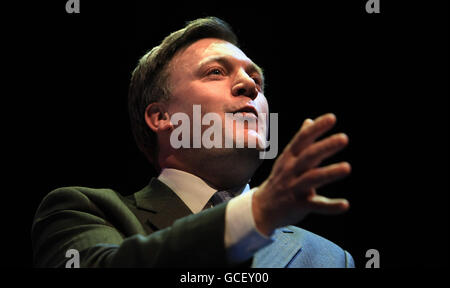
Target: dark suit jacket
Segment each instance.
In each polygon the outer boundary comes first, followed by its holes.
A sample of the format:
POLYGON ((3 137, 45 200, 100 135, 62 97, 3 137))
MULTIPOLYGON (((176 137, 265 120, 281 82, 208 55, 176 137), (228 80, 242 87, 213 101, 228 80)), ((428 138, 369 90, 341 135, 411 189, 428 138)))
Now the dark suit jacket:
MULTIPOLYGON (((149 185, 132 195, 125 197, 110 189, 94 189, 82 187, 69 187, 56 189, 45 197, 37 210, 32 228, 32 239, 35 267, 64 267, 67 260, 65 254, 68 249, 77 249, 80 253, 80 267, 228 267, 224 245, 225 215, 226 203, 217 206, 194 215, 176 194, 166 185, 154 178, 149 185)), ((275 231, 275 242, 259 250, 248 264, 255 267, 353 267, 353 260, 348 253, 326 239, 294 226, 289 226, 275 231)))

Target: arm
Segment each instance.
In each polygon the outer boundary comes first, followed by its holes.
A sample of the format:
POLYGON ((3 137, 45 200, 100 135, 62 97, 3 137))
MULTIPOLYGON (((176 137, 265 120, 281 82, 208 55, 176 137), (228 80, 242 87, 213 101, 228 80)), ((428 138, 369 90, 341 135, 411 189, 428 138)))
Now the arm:
MULTIPOLYGON (((227 207, 225 243, 230 261, 240 261, 250 258, 256 251, 270 243, 271 239, 263 236, 270 236, 275 229, 291 224, 299 223, 308 213, 340 213, 348 209, 348 202, 344 199, 330 199, 316 194, 316 188, 339 179, 348 175, 350 171, 350 167, 348 163, 335 164, 323 167, 317 167, 324 159, 335 154, 347 145, 348 140, 345 134, 336 134, 315 143, 315 140, 333 127, 336 120, 333 114, 327 114, 314 121, 307 119, 300 130, 276 161, 269 177, 260 187, 253 189, 254 193, 250 193, 234 198, 227 207)), ((354 266, 350 253, 346 252, 343 259, 346 267, 354 266)), ((327 245, 333 244, 326 241, 327 245)), ((340 247, 338 251, 344 251, 340 247)))
POLYGON ((80 253, 80 267, 210 267, 227 265, 225 254, 224 240, 225 205, 221 205, 198 214, 185 217, 177 220, 169 227, 146 236, 135 234, 139 229, 137 221, 133 221, 132 214, 119 199, 111 190, 107 196, 101 197, 95 197, 78 188, 61 188, 51 192, 43 201, 38 210, 33 224, 32 235, 35 265, 39 267, 64 267, 67 260, 64 255, 68 249, 77 249, 80 253))

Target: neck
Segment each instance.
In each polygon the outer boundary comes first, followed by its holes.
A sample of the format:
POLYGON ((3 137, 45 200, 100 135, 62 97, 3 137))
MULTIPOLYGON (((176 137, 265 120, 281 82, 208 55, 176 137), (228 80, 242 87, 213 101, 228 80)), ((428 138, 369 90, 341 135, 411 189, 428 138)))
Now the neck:
POLYGON ((247 184, 254 173, 261 163, 259 159, 253 155, 243 154, 240 152, 244 149, 240 149, 237 153, 225 155, 218 153, 206 153, 207 155, 198 152, 200 150, 190 150, 198 153, 188 152, 176 154, 172 154, 164 159, 164 161, 160 161, 162 168, 172 168, 184 171, 200 177, 212 187, 219 190, 231 189, 241 187, 247 184))

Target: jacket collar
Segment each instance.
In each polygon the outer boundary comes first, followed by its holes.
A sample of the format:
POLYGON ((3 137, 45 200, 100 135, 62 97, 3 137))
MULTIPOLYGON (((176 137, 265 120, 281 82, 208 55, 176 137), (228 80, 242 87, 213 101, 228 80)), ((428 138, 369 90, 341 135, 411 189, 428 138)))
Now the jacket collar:
POLYGON ((136 201, 136 206, 140 209, 148 211, 148 219, 146 224, 150 225, 153 230, 163 229, 172 225, 175 220, 186 216, 192 214, 192 213, 179 197, 167 186, 156 178, 152 178, 149 184, 141 190, 134 194, 136 201))

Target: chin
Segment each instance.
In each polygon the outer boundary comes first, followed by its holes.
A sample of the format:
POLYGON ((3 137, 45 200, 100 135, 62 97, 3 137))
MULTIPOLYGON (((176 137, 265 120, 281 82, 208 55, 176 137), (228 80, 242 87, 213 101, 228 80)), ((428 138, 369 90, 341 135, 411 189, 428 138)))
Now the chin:
POLYGON ((245 134, 244 139, 236 137, 233 140, 233 147, 245 147, 243 148, 235 148, 238 149, 255 149, 258 151, 263 151, 267 141, 265 139, 264 135, 263 135, 252 129, 247 129, 240 135, 245 134))
POLYGON ((230 167, 234 167, 233 169, 237 169, 242 167, 244 170, 251 169, 256 169, 264 161, 260 157, 260 151, 255 148, 217 148, 213 149, 209 149, 208 153, 210 159, 215 159, 223 165, 230 167))
POLYGON ((258 149, 254 148, 242 148, 238 149, 233 149, 236 163, 240 163, 238 165, 247 170, 252 170, 252 169, 256 170, 261 164, 263 161, 263 159, 260 159, 260 152, 258 149))
POLYGON ((200 157, 196 157, 196 162, 201 163, 201 169, 203 169, 205 173, 210 175, 216 181, 211 181, 219 187, 231 187, 240 186, 247 183, 261 164, 263 160, 259 158, 259 151, 254 148, 214 148, 209 150, 200 157), (204 159, 199 162, 199 158, 204 159), (215 177, 220 175, 220 177, 215 177))

